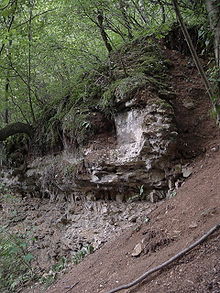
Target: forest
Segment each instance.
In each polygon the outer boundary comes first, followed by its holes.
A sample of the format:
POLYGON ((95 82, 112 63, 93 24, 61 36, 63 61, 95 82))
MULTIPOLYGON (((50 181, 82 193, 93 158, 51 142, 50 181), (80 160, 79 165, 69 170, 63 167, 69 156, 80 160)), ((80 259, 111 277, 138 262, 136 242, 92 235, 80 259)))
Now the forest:
MULTIPOLYGON (((196 27, 197 41, 196 46, 202 47, 200 54, 210 56, 210 67, 207 73, 197 64, 216 111, 218 102, 219 46, 220 33, 219 14, 220 7, 217 1, 157 1, 125 0, 105 1, 80 0, 76 2, 72 1, 25 1, 18 0, 12 1, 2 0, 0 9, 1 33, 0 37, 1 43, 0 51, 1 65, 0 85, 1 105, 1 128, 12 123, 19 122, 24 124, 15 124, 10 128, 6 128, 4 132, 0 132, 0 139, 4 140, 13 133, 22 132, 29 134, 35 131, 28 127, 39 128, 40 121, 45 120, 44 126, 44 143, 53 143, 59 134, 68 122, 68 111, 72 108, 87 108, 92 102, 92 93, 100 89, 95 89, 96 85, 89 84, 88 79, 99 72, 105 66, 111 72, 111 55, 121 46, 141 36, 152 36, 159 39, 165 37, 174 25, 180 21, 184 26, 196 27), (48 111, 54 111, 48 116, 48 111)), ((104 111, 105 105, 99 105, 100 110, 104 111)), ((82 122, 84 127, 88 126, 86 120, 82 122)), ((193 54, 197 48, 191 48, 193 54)), ((198 62, 198 57, 194 56, 194 60, 198 62)))
POLYGON ((220 0, 0 0, 0 292, 5 293, 13 292, 32 293, 88 292, 111 293, 129 289, 125 292, 147 292, 220 293, 219 233, 220 149, 220 0))

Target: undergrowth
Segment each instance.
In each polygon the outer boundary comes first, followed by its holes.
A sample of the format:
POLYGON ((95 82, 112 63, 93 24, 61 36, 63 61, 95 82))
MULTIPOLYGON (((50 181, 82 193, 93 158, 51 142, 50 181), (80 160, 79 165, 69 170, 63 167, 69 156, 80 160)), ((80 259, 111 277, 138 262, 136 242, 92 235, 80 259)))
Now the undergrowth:
POLYGON ((33 248, 38 244, 37 240, 33 235, 34 228, 32 227, 27 231, 20 229, 19 231, 12 226, 13 222, 17 213, 16 206, 19 205, 19 199, 11 193, 5 185, 0 184, 0 203, 7 211, 7 220, 1 221, 0 226, 0 293, 20 292, 21 288, 32 288, 36 283, 40 283, 46 288, 54 282, 59 274, 67 270, 71 265, 80 263, 87 255, 93 253, 94 249, 92 245, 85 245, 79 250, 73 253, 71 257, 62 257, 48 269, 42 273, 39 263, 39 259, 33 248))
POLYGON ((35 257, 30 251, 30 246, 34 239, 25 234, 19 233, 11 233, 7 227, 0 226, 0 292, 17 292, 18 288, 26 284, 35 280, 37 276, 34 271, 32 267, 32 262, 35 257))
POLYGON ((57 278, 59 274, 66 271, 71 264, 75 264, 76 265, 80 263, 86 256, 93 253, 94 251, 94 249, 92 245, 88 245, 81 248, 81 249, 74 253, 73 257, 68 260, 66 257, 61 257, 59 261, 51 267, 51 268, 48 272, 44 273, 42 277, 39 280, 40 283, 47 287, 51 285, 57 278))

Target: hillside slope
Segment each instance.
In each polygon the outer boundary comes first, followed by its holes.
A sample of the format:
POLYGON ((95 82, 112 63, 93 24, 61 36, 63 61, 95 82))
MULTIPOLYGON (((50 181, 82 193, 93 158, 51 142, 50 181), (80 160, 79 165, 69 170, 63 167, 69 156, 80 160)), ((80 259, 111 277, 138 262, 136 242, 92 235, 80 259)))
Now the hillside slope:
MULTIPOLYGON (((150 221, 129 231, 123 232, 118 238, 113 240, 75 267, 67 274, 61 277, 55 285, 48 289, 47 293, 70 292, 89 293, 93 292, 106 293, 111 289, 130 282, 148 270, 162 263, 192 243, 206 232, 213 226, 220 223, 220 164, 219 147, 220 143, 219 132, 214 123, 210 118, 210 107, 202 85, 195 68, 191 63, 190 58, 184 57, 178 52, 165 50, 172 62, 170 82, 176 94, 169 99, 175 111, 176 120, 180 133, 179 152, 186 162, 190 164, 192 174, 180 188, 174 198, 156 204, 156 209, 149 215, 150 221), (131 257, 137 243, 141 246, 141 254, 136 257, 131 257)), ((183 292, 210 292, 215 293, 220 292, 220 235, 217 231, 213 236, 178 261, 170 265, 167 269, 157 273, 148 278, 141 284, 131 289, 122 291, 132 293, 137 292, 160 293, 183 292)))
MULTIPOLYGON (((132 281, 148 270, 162 263, 198 239, 213 226, 220 223, 219 189, 220 185, 220 133, 211 114, 211 106, 204 87, 191 58, 167 47, 160 41, 160 59, 150 58, 150 68, 156 68, 146 72, 149 63, 140 70, 144 70, 144 86, 141 82, 139 74, 135 77, 138 87, 127 77, 121 80, 129 80, 129 85, 135 86, 125 100, 129 108, 117 107, 120 115, 137 119, 138 125, 132 119, 123 124, 125 132, 116 130, 105 116, 96 111, 86 112, 87 118, 97 117, 91 121, 94 128, 82 146, 87 157, 79 156, 71 144, 62 152, 56 152, 28 159, 28 164, 22 172, 20 168, 13 170, 3 170, 1 176, 9 185, 0 201, 0 224, 14 235, 21 235, 28 243, 27 249, 34 257, 31 263, 35 275, 31 274, 29 281, 22 279, 14 291, 26 293, 32 292, 39 293, 71 292, 86 293, 106 293, 111 289, 132 281), (159 164, 160 170, 166 174, 166 178, 158 176, 157 180, 152 176, 153 191, 149 197, 143 193, 150 191, 147 180, 148 172, 145 167, 149 153, 155 158, 162 153, 163 164, 159 164), (157 149, 157 155, 148 148, 144 148, 134 160, 119 162, 124 155, 123 150, 127 150, 128 157, 132 154, 135 145, 146 146, 151 138, 157 149), (105 155, 116 149, 120 142, 130 147, 122 148, 115 158, 115 166, 109 165, 105 155), (173 152, 163 152, 165 144, 158 140, 162 138, 175 142, 173 152), (158 101, 147 119, 140 119, 140 114, 146 115, 152 97, 158 101), (155 126, 161 126, 161 121, 171 121, 176 131, 166 131, 168 124, 163 124, 162 131, 157 132, 155 126), (159 112, 163 107, 167 111, 172 110, 171 117, 162 118, 159 112), (160 75, 155 74, 159 60, 165 60, 160 75), (148 84, 151 72, 155 77, 152 84, 148 84), (144 138, 144 144, 137 144, 136 138, 144 138), (102 164, 97 165, 99 157, 103 157, 102 164), (83 259, 85 255, 90 253, 94 249, 95 253, 83 259), (138 129, 144 132, 137 137, 138 129), (132 96, 133 105, 128 101, 132 96), (158 201, 162 194, 165 199, 158 201), (155 195, 155 191, 163 191, 155 195), (171 139, 174 132, 175 140, 171 139), (44 288, 54 282, 49 288, 44 288), (79 265, 73 264, 82 261, 79 265)), ((164 270, 151 276, 143 283, 124 292, 174 292, 220 292, 219 232, 215 232, 207 241, 164 270)), ((152 49, 147 54, 142 40, 133 42, 129 49, 125 47, 125 63, 130 71, 134 63, 145 62, 152 49)), ((108 92, 107 98, 113 98, 108 82, 104 88, 108 92)), ((15 274, 20 278, 19 264, 15 274)), ((5 270, 8 274, 8 260, 6 259, 5 270)), ((114 71, 125 74, 116 66, 114 71)), ((70 142, 75 136, 70 132, 70 142)), ((75 117, 71 111, 69 118, 75 117)), ((107 95, 95 97, 102 99, 107 95)), ((7 275, 11 279, 12 272, 7 275)), ((204 67, 206 62, 202 60, 204 67)))
MULTIPOLYGON (((190 179, 180 188, 176 197, 161 204, 159 204, 156 210, 150 214, 150 222, 142 225, 131 231, 124 233, 114 241, 107 243, 104 247, 93 254, 80 264, 76 266, 54 286, 49 289, 46 293, 67 292, 68 287, 78 282, 77 286, 68 292, 96 292, 103 293, 119 285, 132 281, 147 270, 154 267, 170 258, 193 242, 201 236, 213 226, 220 222, 220 206, 219 202, 220 186, 220 161, 219 152, 213 152, 211 151, 206 153, 205 158, 197 162, 192 175, 190 179), (136 258, 132 257, 133 249, 138 243, 142 243, 143 250, 140 256, 136 258)), ((180 260, 171 265, 165 270, 152 276, 139 286, 124 292, 197 292, 220 292, 220 265, 219 261, 220 253, 220 236, 217 232, 203 244, 199 246, 180 260)))

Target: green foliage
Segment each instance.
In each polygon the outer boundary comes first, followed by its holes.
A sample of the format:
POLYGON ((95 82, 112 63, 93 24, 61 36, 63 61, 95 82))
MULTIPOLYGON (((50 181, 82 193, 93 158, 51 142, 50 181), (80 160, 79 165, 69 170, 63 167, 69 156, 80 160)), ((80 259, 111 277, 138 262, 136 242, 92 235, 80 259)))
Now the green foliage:
POLYGON ((144 185, 141 185, 139 188, 139 194, 141 197, 144 193, 144 185))
MULTIPOLYGON (((0 75, 0 121, 0 126, 4 125, 6 112, 9 111, 9 122, 24 121, 35 125, 42 130, 36 134, 38 138, 36 144, 42 148, 46 145, 51 148, 60 144, 62 134, 62 126, 68 132, 83 137, 85 133, 92 130, 86 111, 95 108, 103 112, 107 115, 114 115, 114 82, 143 73, 148 77, 157 74, 161 77, 166 69, 154 40, 164 37, 169 31, 175 19, 174 10, 163 1, 107 0, 53 1, 47 1, 39 0, 30 2, 25 0, 12 1, 2 0, 0 4, 0 62, 1 66, 0 75), (102 15, 103 28, 115 53, 109 56, 101 33, 98 19, 102 15), (64 101, 65 97, 69 97, 68 102, 64 101)), ((205 50, 208 51, 212 42, 212 37, 208 31, 208 22, 204 7, 204 1, 195 1, 192 5, 189 1, 181 0, 181 11, 184 19, 188 24, 199 26, 199 37, 206 46, 205 50)))
POLYGON ((81 250, 77 251, 73 257, 73 263, 76 264, 80 263, 85 257, 85 256, 93 253, 94 251, 94 249, 92 245, 86 245, 88 246, 84 246, 81 250))
POLYGON ((49 271, 45 273, 44 274, 44 275, 39 278, 39 281, 40 283, 45 285, 45 287, 47 287, 51 285, 56 279, 59 273, 66 269, 68 265, 68 261, 66 257, 61 257, 59 261, 53 265, 49 271))
POLYGON ((85 137, 85 135, 89 133, 91 129, 91 125, 89 121, 89 116, 88 109, 76 109, 72 107, 69 112, 65 115, 63 119, 62 126, 64 132, 66 136, 70 137, 71 141, 71 143, 82 143, 85 137))
POLYGON ((65 257, 61 257, 59 261, 51 267, 52 268, 39 279, 40 283, 44 284, 47 287, 51 285, 56 279, 57 278, 59 273, 63 272, 63 271, 69 267, 67 266, 72 264, 71 263, 77 264, 81 262, 86 256, 93 253, 94 251, 94 247, 93 249, 92 245, 89 245, 85 246, 80 250, 75 253, 72 259, 68 261, 69 260, 65 257))
POLYGON ((17 289, 23 284, 30 281, 33 281, 36 276, 33 271, 31 265, 34 259, 34 255, 29 251, 29 246, 31 241, 33 241, 33 238, 28 238, 27 239, 28 235, 17 234, 13 234, 9 232, 9 230, 1 226, 0 229, 0 292, 17 292, 17 289))
POLYGON ((208 68, 207 74, 208 72, 209 81, 215 84, 218 84, 220 81, 220 70, 218 66, 215 66, 211 67, 209 70, 208 68))

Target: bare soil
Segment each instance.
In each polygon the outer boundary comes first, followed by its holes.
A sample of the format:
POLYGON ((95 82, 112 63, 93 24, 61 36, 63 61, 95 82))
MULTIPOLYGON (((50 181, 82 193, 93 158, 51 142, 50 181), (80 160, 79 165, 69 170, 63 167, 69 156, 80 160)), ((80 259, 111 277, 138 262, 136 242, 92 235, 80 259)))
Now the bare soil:
MULTIPOLYGON (((159 204, 156 210, 150 214, 150 222, 137 227, 131 231, 125 232, 119 237, 106 245, 92 255, 88 256, 86 260, 72 269, 68 274, 64 276, 53 286, 46 293, 67 292, 68 288, 78 282, 79 282, 73 289, 68 292, 96 292, 103 293, 119 285, 124 284, 133 280, 145 272, 145 271, 158 265, 165 261, 189 245, 201 236, 213 226, 220 222, 220 206, 219 202, 220 186, 220 159, 219 152, 213 153, 208 152, 206 156, 201 162, 197 162, 193 174, 189 180, 180 188, 176 197, 161 204, 159 204), (143 246, 143 250, 140 256, 136 257, 131 256, 135 246, 140 242, 143 246)), ((220 292, 220 234, 217 232, 204 243, 193 250, 180 260, 170 265, 167 269, 157 273, 150 277, 144 282, 134 288, 123 292, 148 292, 152 293, 161 292, 210 292, 215 293, 220 292)))

